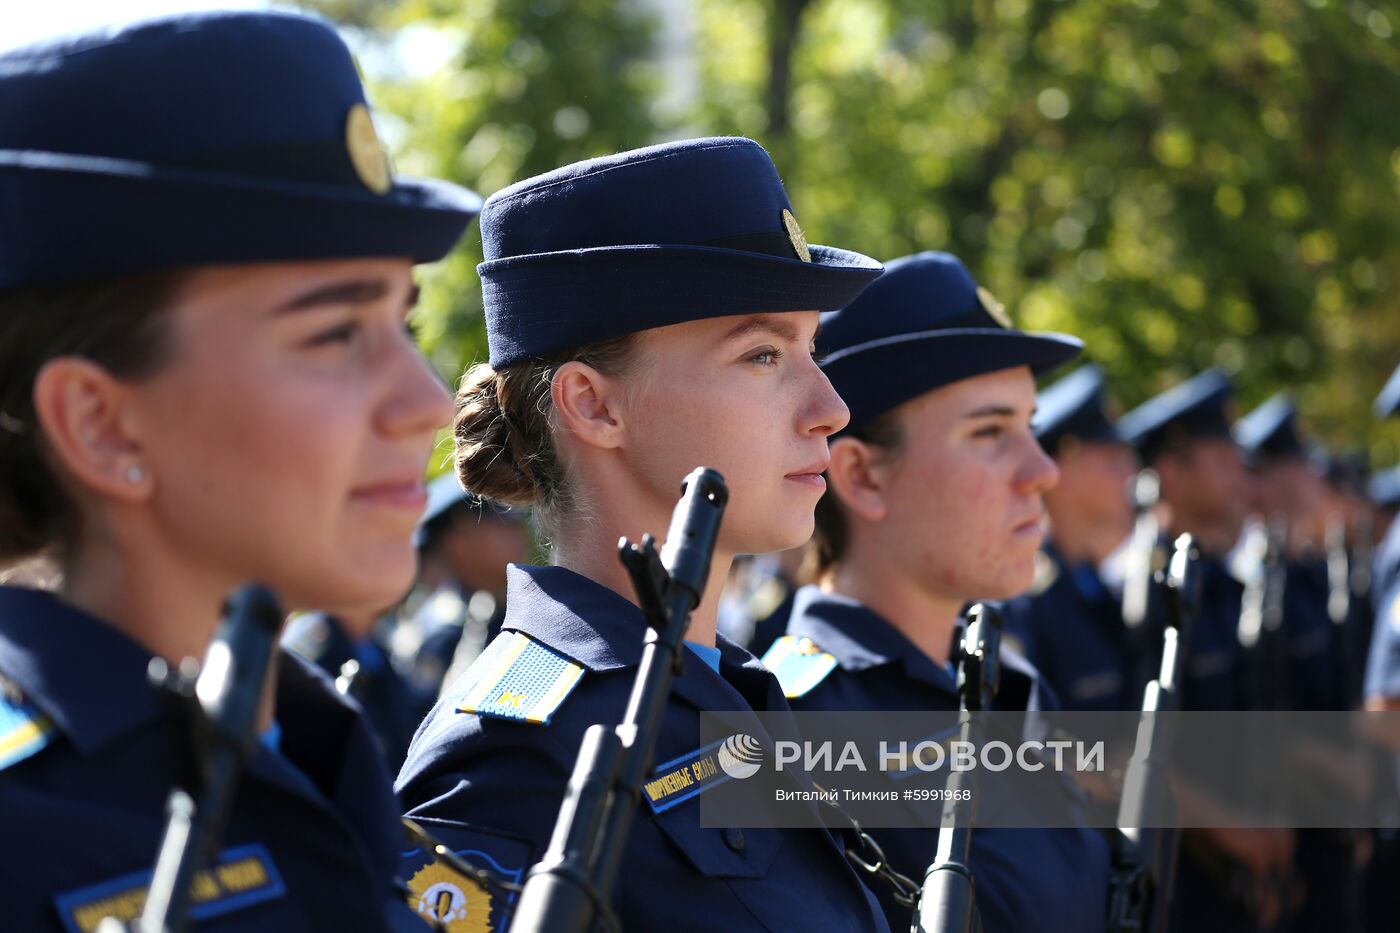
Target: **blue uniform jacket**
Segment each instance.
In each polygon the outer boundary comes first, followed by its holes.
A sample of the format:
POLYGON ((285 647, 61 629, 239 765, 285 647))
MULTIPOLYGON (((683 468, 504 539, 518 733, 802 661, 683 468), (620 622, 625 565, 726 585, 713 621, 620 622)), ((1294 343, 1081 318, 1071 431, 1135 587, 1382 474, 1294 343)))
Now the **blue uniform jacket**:
MULTIPOLYGON (((1108 844, 1098 832, 1090 829, 1022 829, 974 828, 971 861, 978 906, 986 933, 1035 930, 1039 933, 1093 933, 1104 929, 1110 868, 1108 844)), ((791 703, 798 710, 957 710, 957 684, 950 671, 934 662, 885 619, 853 600, 806 587, 799 591, 787 632, 792 637, 807 638, 837 661, 832 671, 791 703)), ((935 852, 937 830, 922 828, 869 829, 897 870, 919 881, 935 852)), ((1050 709, 1056 705, 1052 695, 1041 689, 1032 667, 1004 651, 1001 687, 996 706, 1003 709, 1050 709)), ((893 929, 908 929, 911 913, 877 889, 893 929)), ((1068 806, 1078 806, 1078 799, 1067 799, 1068 806)))
POLYGON ((1067 709, 1115 711, 1141 708, 1142 695, 1135 696, 1120 601, 1101 581, 1094 567, 1085 564, 1069 568, 1053 548, 1047 547, 1042 555, 1042 569, 1038 575, 1040 590, 1007 602, 1003 609, 1008 640, 1017 645, 1067 709))
POLYGON ((1202 580, 1199 613, 1191 630, 1182 688, 1183 709, 1205 712, 1242 709, 1241 658, 1238 637, 1238 626, 1244 589, 1220 560, 1206 555, 1202 561, 1202 580))
MULTIPOLYGON (((138 909, 157 852, 172 780, 171 736, 145 675, 150 653, 108 625, 42 592, 0 586, 0 707, 4 738, 0 740, 0 819, 8 860, 1 878, 4 929, 30 932, 91 930, 105 913, 129 918, 138 909)), ((260 744, 241 779, 216 863, 222 890, 197 897, 192 914, 200 931, 426 930, 410 911, 393 875, 402 846, 397 803, 377 747, 358 713, 339 698, 323 675, 285 653, 279 657, 276 717, 281 730, 279 753, 260 744)))
MULTIPOLYGON (((565 568, 510 566, 504 631, 470 669, 450 686, 415 737, 397 785, 410 813, 465 856, 510 878, 520 877, 545 850, 584 731, 592 724, 621 722, 640 658, 646 625, 638 608, 618 594, 565 568)), ((624 930, 747 930, 862 931, 886 929, 878 904, 848 865, 834 836, 821 829, 703 828, 699 823, 699 799, 693 797, 657 812, 641 803, 622 865, 615 905, 624 930)), ((654 757, 662 763, 700 749, 700 711, 734 710, 747 733, 762 738, 767 734, 747 710, 787 710, 778 682, 748 653, 721 638, 719 673, 691 655, 673 686, 654 757)), ((493 905, 489 928, 501 929, 507 912, 493 905)))

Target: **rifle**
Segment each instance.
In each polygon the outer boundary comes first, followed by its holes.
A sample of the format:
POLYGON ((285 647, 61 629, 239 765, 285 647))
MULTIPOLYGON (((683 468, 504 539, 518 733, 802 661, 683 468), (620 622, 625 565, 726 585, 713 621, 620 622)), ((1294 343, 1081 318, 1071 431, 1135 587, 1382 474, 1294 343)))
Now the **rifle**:
POLYGON ((1165 563, 1158 520, 1154 511, 1159 499, 1160 483, 1156 472, 1147 467, 1137 474, 1132 489, 1136 519, 1125 562, 1122 602, 1122 615, 1125 628, 1129 679, 1127 696, 1138 696, 1156 674, 1158 631, 1162 626, 1154 594, 1157 576, 1165 563))
MULTIPOLYGON (((974 882, 969 864, 971 837, 976 814, 976 771, 952 771, 948 780, 949 795, 944 804, 935 857, 925 873, 919 905, 913 929, 915 933, 974 933, 982 928, 974 897, 974 882)), ((960 699, 960 741, 980 745, 982 725, 972 714, 990 709, 999 687, 1002 616, 996 609, 979 604, 971 607, 960 648, 957 685, 960 699)))
POLYGON ((728 494, 723 478, 714 470, 698 468, 686 477, 660 557, 651 534, 644 535, 640 547, 623 538, 619 546, 621 559, 630 575, 648 624, 644 649, 622 724, 611 728, 596 723, 586 731, 546 853, 528 874, 509 930, 585 933, 599 923, 611 929, 621 929, 611 907, 611 896, 646 772, 650 768, 672 681, 681 664, 680 648, 692 613, 703 595, 728 494))
POLYGON ((1237 629, 1237 640, 1244 651, 1245 687, 1244 708, 1261 711, 1276 711, 1288 708, 1288 655, 1284 627, 1284 595, 1287 579, 1284 545, 1287 533, 1285 523, 1273 520, 1266 530, 1254 529, 1245 544, 1249 566, 1237 629))
POLYGON ((187 657, 174 672, 163 659, 152 659, 147 674, 181 727, 175 738, 183 768, 167 801, 167 819, 142 915, 129 926, 110 917, 101 922, 98 933, 180 933, 187 928, 192 886, 209 857, 216 852, 242 770, 257 744, 256 718, 283 619, 281 607, 271 591, 254 583, 238 589, 226 602, 221 623, 209 645, 202 664, 187 657))
POLYGON ((1159 582, 1167 609, 1159 674, 1146 687, 1133 756, 1127 765, 1117 822, 1123 843, 1115 847, 1115 873, 1110 895, 1108 930, 1112 933, 1159 933, 1167 929, 1167 914, 1174 883, 1180 830, 1174 828, 1175 800, 1170 787, 1170 760, 1175 741, 1173 715, 1182 709, 1181 682, 1192 629, 1199 609, 1201 587, 1200 552, 1190 534, 1179 536, 1166 574, 1159 582))
POLYGON ((1342 698, 1350 705, 1360 697, 1361 687, 1357 669, 1359 654, 1356 632, 1353 582, 1356 576, 1351 565, 1352 557, 1348 550, 1347 531, 1344 521, 1334 516, 1328 519, 1325 531, 1326 561, 1328 584, 1327 611, 1336 639, 1332 650, 1337 680, 1342 698))

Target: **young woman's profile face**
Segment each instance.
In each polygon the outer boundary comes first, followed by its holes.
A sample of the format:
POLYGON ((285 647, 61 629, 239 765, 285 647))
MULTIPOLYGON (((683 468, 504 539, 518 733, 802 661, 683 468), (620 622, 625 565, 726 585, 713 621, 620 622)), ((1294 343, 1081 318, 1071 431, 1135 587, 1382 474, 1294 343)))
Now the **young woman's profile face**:
POLYGON ((819 313, 812 311, 724 317, 657 328, 642 335, 644 358, 629 405, 627 454, 630 466, 651 499, 650 508, 671 511, 683 477, 697 466, 713 467, 725 477, 730 495, 721 532, 720 548, 731 553, 760 553, 802 545, 812 535, 814 506, 826 488, 822 475, 828 461, 827 437, 847 424, 849 412, 811 356, 819 321, 819 313))
POLYGON ((451 418, 450 396, 419 354, 404 322, 416 296, 408 259, 366 259, 199 269, 191 274, 171 310, 174 352, 168 366, 131 387, 131 415, 138 422, 142 457, 152 476, 154 526, 184 571, 220 585, 256 578, 274 587, 289 607, 385 606, 398 598, 411 582, 416 562, 409 538, 425 502, 422 478, 436 430, 451 418))
POLYGON ((1029 427, 1036 400, 1034 382, 1027 367, 1016 367, 952 383, 906 403, 899 412, 904 442, 899 453, 889 459, 885 478, 888 485, 883 551, 906 563, 905 570, 942 597, 964 601, 1009 598, 1025 590, 1033 580, 1035 555, 1042 541, 1042 494, 1057 482, 1056 467, 1040 447, 1029 427))

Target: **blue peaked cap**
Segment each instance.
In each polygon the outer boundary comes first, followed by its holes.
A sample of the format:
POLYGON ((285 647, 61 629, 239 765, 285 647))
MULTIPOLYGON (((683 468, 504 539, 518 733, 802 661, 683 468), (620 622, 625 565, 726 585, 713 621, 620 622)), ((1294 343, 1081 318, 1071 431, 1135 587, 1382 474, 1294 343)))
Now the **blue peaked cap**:
POLYGON ((1069 361, 1082 350, 1082 341, 1063 334, 1030 334, 1013 328, 999 303, 984 289, 980 288, 960 260, 946 253, 929 251, 890 261, 879 279, 843 309, 823 315, 817 343, 823 358, 822 368, 852 412, 847 431, 857 430, 896 406, 945 385, 998 370, 1027 365, 1037 375, 1069 361))
POLYGON ((577 163, 514 184, 488 197, 481 216, 484 260, 479 266, 491 364, 495 369, 656 327, 702 319, 752 313, 831 309, 849 302, 880 273, 881 265, 865 255, 825 246, 808 246, 771 159, 761 146, 746 138, 720 137, 678 141, 577 163))
POLYGON ((1038 393, 1037 408, 1032 427, 1042 447, 1054 457, 1063 440, 1072 437, 1082 442, 1121 443, 1121 439, 1107 413, 1104 395, 1105 380, 1102 371, 1095 365, 1089 364, 1079 368, 1038 393))
POLYGON ((110 277, 205 264, 398 256, 433 262, 451 249, 481 206, 477 195, 449 183, 393 177, 367 108, 364 91, 347 47, 326 20, 293 12, 221 12, 183 14, 138 21, 0 51, 0 288, 110 277))
POLYGON ((1375 401, 1374 411, 1377 418, 1386 418, 1400 412, 1400 366, 1397 366, 1375 401))
POLYGON ((1278 393, 1236 422, 1231 433, 1251 466, 1257 466, 1274 459, 1295 458, 1307 458, 1308 451, 1298 432, 1296 407, 1288 393, 1278 393))
POLYGON ((1221 370, 1211 368, 1149 400, 1119 419, 1118 428, 1123 439, 1138 448, 1144 460, 1150 462, 1157 453, 1170 446, 1196 438, 1231 438, 1229 410, 1234 392, 1230 381, 1221 370))

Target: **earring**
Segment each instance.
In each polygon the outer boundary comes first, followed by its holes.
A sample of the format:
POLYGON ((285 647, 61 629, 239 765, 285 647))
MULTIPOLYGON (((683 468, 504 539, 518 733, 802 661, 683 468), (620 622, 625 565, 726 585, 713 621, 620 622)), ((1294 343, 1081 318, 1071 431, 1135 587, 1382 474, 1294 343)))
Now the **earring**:
POLYGON ((125 472, 125 477, 128 483, 133 484, 140 484, 144 479, 144 471, 140 465, 130 465, 125 472))

